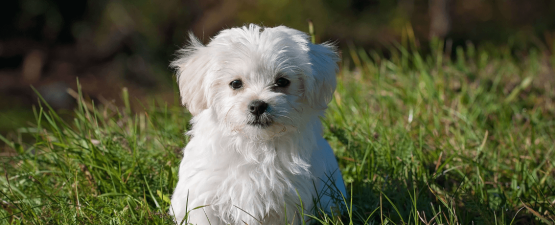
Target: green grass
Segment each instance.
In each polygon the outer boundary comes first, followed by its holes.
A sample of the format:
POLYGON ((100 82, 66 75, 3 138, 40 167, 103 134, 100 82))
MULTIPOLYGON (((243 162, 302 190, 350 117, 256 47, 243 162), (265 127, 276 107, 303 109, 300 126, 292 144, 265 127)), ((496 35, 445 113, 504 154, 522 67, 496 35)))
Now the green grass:
MULTIPOLYGON (((523 56, 515 56, 508 47, 475 49, 472 45, 456 49, 457 59, 453 61, 442 52, 443 44, 437 41, 432 44, 431 53, 421 56, 410 43, 390 49, 386 58, 377 52, 369 52, 353 47, 345 54, 337 91, 324 120, 325 135, 336 152, 351 197, 345 201, 349 207, 342 216, 317 217, 326 224, 553 224, 555 220, 555 82, 554 72, 555 58, 550 53, 531 50, 523 56)), ((146 104, 144 113, 131 113, 128 96, 123 92, 127 107, 101 106, 81 99, 72 121, 65 120, 44 105, 35 107, 35 126, 21 128, 0 138, 6 143, 3 152, 15 152, 1 158, 0 179, 0 224, 172 224, 168 215, 169 197, 176 182, 181 149, 189 139, 184 135, 191 117, 181 106, 150 103, 146 104)))

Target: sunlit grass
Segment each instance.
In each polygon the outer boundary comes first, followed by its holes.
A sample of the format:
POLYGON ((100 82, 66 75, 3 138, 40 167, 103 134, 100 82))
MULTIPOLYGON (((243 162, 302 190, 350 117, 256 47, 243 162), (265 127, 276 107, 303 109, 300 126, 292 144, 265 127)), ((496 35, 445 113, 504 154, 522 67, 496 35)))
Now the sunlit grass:
MULTIPOLYGON (((390 50, 385 58, 380 52, 370 52, 353 47, 344 54, 343 68, 338 76, 339 86, 324 121, 326 137, 334 149, 350 192, 343 215, 327 217, 317 214, 316 218, 326 224, 550 224, 555 221, 555 180, 553 156, 555 137, 555 80, 551 55, 531 50, 526 55, 517 57, 505 48, 485 50, 468 45, 465 51, 456 48, 456 60, 451 60, 444 52, 442 42, 434 42, 429 54, 422 56, 409 41, 390 50)), ((4 149, 15 153, 1 158, 0 197, 0 223, 15 224, 171 224, 173 220, 167 215, 170 195, 176 183, 181 148, 187 144, 188 137, 184 136, 190 116, 183 107, 161 103, 143 103, 145 112, 132 113, 130 107, 98 106, 91 102, 80 99, 72 121, 64 120, 45 105, 35 107, 35 125, 21 128, 2 138, 4 149)), ((123 91, 124 102, 134 101, 123 91)))

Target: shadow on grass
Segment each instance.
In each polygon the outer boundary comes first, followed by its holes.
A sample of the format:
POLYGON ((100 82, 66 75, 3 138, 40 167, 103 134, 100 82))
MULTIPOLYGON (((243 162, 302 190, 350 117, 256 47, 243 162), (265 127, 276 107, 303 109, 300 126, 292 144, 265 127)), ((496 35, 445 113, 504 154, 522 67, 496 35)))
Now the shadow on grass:
MULTIPOLYGON (((351 221, 355 224, 516 224, 551 224, 552 220, 549 215, 553 215, 554 209, 551 198, 555 190, 547 184, 538 181, 522 183, 523 187, 517 186, 514 191, 509 188, 511 180, 500 175, 498 183, 480 181, 476 180, 493 178, 496 172, 481 164, 487 162, 478 162, 461 155, 454 155, 442 158, 441 152, 436 161, 426 163, 424 156, 411 152, 407 155, 392 150, 401 147, 414 150, 415 142, 411 141, 410 135, 398 137, 395 144, 388 145, 387 137, 374 134, 371 139, 357 137, 356 128, 341 128, 330 126, 327 138, 340 144, 344 149, 339 158, 340 163, 346 167, 347 171, 344 175, 348 180, 348 189, 351 189, 352 207, 348 201, 346 206, 353 209, 353 218, 343 214, 342 220, 345 225, 351 221), (447 169, 446 165, 455 161, 461 161, 466 168, 447 169), (538 213, 542 209, 545 214, 538 213)), ((534 179, 532 175, 523 171, 522 176, 534 179)))

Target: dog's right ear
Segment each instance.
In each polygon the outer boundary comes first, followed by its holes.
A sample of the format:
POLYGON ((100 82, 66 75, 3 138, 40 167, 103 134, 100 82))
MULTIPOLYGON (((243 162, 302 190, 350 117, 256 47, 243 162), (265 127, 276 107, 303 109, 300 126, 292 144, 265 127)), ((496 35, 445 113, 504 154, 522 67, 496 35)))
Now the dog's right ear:
POLYGON ((208 84, 205 83, 206 78, 210 70, 213 58, 209 55, 206 47, 191 33, 189 33, 190 42, 188 46, 178 51, 179 57, 169 65, 176 69, 177 83, 178 83, 182 104, 186 106, 190 113, 194 116, 198 114, 208 107, 207 97, 206 96, 208 84))

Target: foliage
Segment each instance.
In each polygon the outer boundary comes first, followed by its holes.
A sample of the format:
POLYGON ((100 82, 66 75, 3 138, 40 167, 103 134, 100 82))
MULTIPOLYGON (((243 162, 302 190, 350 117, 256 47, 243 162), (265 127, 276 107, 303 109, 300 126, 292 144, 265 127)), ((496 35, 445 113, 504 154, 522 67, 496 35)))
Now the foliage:
MULTIPOLYGON (((466 50, 456 49, 457 59, 452 59, 444 51, 443 41, 433 41, 429 55, 422 55, 410 39, 384 53, 351 47, 343 63, 335 96, 324 120, 326 137, 334 149, 350 192, 343 215, 327 216, 316 213, 314 219, 326 224, 552 224, 555 220, 555 183, 553 158, 555 126, 555 92, 552 68, 555 64, 555 56, 532 50, 525 56, 515 58, 509 48, 485 49, 468 44, 466 50)), ((185 146, 188 139, 184 134, 190 117, 181 106, 150 103, 144 107, 145 113, 131 113, 128 94, 125 90, 122 95, 127 108, 118 108, 112 105, 97 106, 81 97, 72 121, 66 121, 46 105, 35 108, 36 125, 19 129, 16 135, 1 138, 14 155, 1 158, 0 197, 1 202, 0 223, 15 224, 172 224, 167 214, 170 194, 175 186, 181 147, 185 146)))

